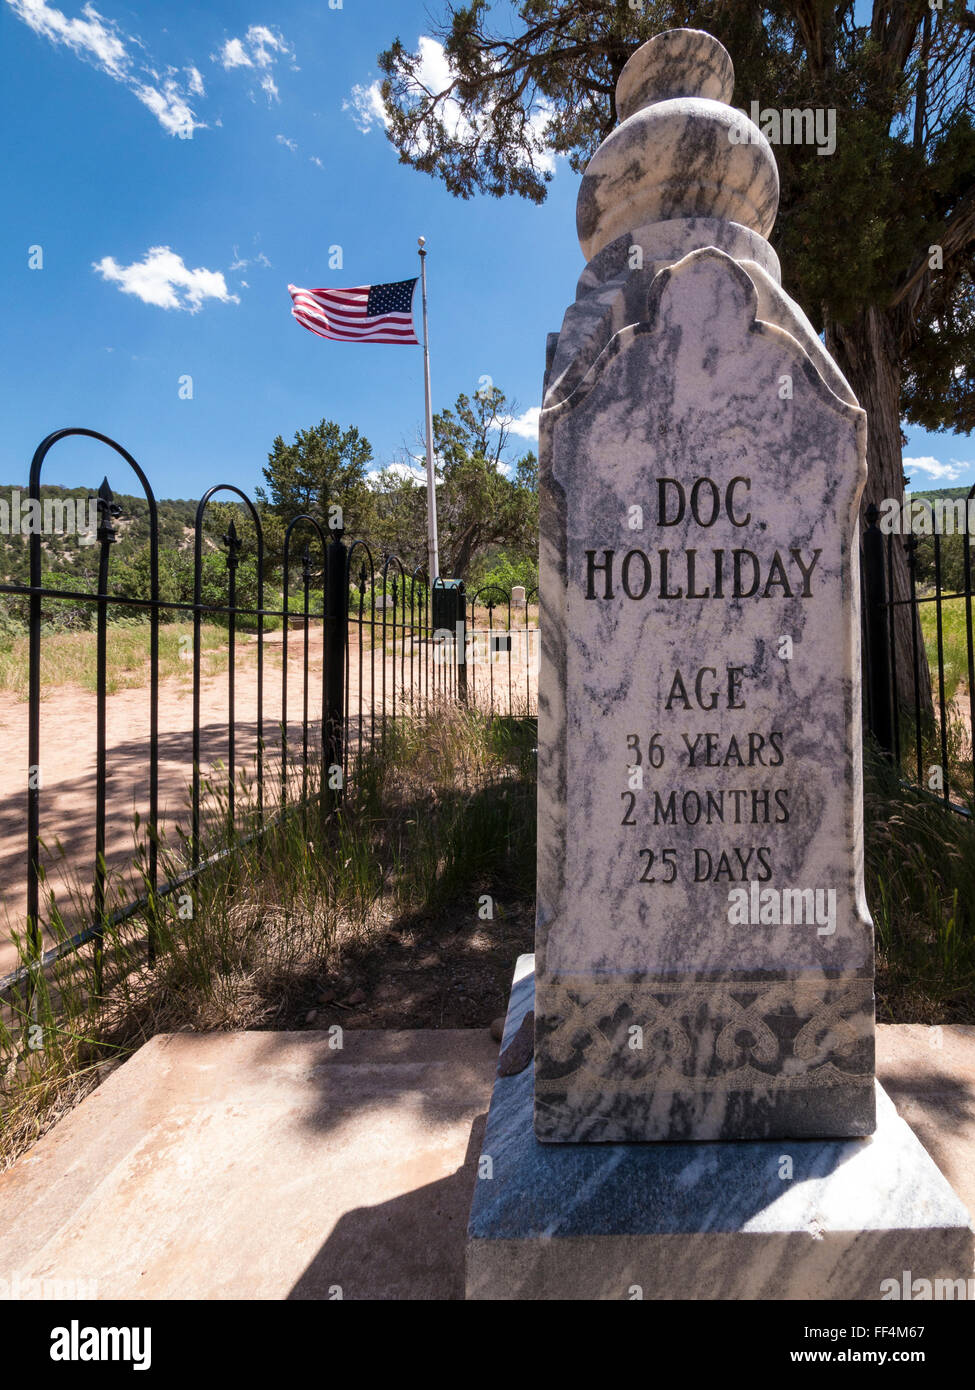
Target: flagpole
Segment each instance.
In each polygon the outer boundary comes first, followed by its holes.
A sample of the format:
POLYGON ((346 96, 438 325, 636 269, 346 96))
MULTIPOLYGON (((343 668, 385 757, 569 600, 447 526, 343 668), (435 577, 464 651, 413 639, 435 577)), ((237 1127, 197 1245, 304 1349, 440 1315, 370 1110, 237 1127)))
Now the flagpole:
POLYGON ((428 569, 430 584, 434 583, 439 574, 436 491, 433 445, 432 405, 428 337, 427 290, 425 260, 427 253, 425 249, 425 237, 419 236, 418 241, 421 270, 425 397, 426 466, 427 476, 427 521, 428 569))

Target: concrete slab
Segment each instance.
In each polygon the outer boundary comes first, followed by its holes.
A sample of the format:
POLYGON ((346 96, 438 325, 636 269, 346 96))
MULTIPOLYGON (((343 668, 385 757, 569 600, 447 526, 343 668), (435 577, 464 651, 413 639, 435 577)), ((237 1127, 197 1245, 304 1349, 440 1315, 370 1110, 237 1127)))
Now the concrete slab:
POLYGON ((0 1290, 38 1297, 41 1280, 74 1281, 83 1293, 99 1298, 226 1299, 350 1298, 442 1299, 463 1297, 463 1244, 484 1115, 498 1049, 486 1031, 381 1032, 345 1030, 342 1050, 333 1050, 325 1032, 180 1035, 155 1037, 0 1179, 0 1290))
MULTIPOLYGON (((41 1279, 75 1282, 78 1295, 107 1298, 325 1298, 337 1283, 347 1298, 462 1298, 465 1230, 498 1049, 486 1030, 382 1033, 346 1031, 342 1053, 330 1051, 327 1034, 315 1032, 159 1036, 146 1045, 0 1179, 0 1295, 39 1296, 41 1279)), ((958 1193, 975 1215, 975 1027, 878 1027, 878 1076, 958 1193)))

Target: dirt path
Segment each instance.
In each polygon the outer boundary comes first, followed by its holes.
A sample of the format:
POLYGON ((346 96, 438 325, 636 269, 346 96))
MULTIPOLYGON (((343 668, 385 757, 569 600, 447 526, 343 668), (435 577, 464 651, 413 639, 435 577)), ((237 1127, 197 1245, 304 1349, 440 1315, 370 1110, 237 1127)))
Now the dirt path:
MULTIPOLYGON (((92 693, 66 683, 41 701, 41 836, 49 852, 44 861, 60 904, 73 875, 88 888, 94 865, 96 753, 96 698, 92 693)), ((26 781, 28 705, 5 692, 0 697, 0 840, 0 909, 4 913, 0 957, 0 977, 18 964, 9 927, 21 928, 26 910, 26 781)), ((110 869, 128 864, 133 852, 135 812, 145 821, 148 811, 149 687, 121 691, 107 698, 108 760, 106 823, 106 859, 110 869)), ((159 682, 159 803, 161 827, 172 842, 177 828, 190 830, 189 789, 192 772, 192 687, 189 674, 159 682)), ((201 765, 205 775, 215 764, 226 764, 228 752, 229 679, 226 672, 204 679, 201 685, 201 765)), ((257 683, 256 647, 244 647, 235 671, 236 767, 253 767, 257 749, 257 683)), ((280 778, 281 638, 266 638, 263 714, 269 791, 280 778)), ((288 726, 293 749, 300 749, 303 678, 300 633, 289 638, 288 726)), ((310 634, 308 692, 311 748, 316 746, 321 705, 322 638, 320 629, 310 634)))
MULTIPOLYGON (((41 837, 48 851, 43 860, 59 905, 66 904, 72 879, 89 891, 94 867, 96 755, 96 695, 68 682, 48 694, 41 704, 41 837)), ((26 910, 26 800, 28 704, 0 691, 0 946, 0 978, 19 964, 10 930, 22 931, 26 910)), ((145 825, 148 809, 149 686, 117 692, 107 698, 108 788, 106 815, 106 860, 110 871, 128 868, 133 856, 136 811, 145 825)), ((192 688, 189 672, 159 682, 159 802, 161 830, 172 844, 190 828, 189 789, 192 772, 192 688)), ((423 676, 436 688, 444 685, 422 643, 409 650, 386 656, 384 688, 382 653, 363 650, 361 663, 355 632, 350 630, 348 708, 351 740, 357 737, 361 715, 364 739, 369 738, 372 714, 403 712, 403 689, 423 676)), ((274 806, 280 781, 280 729, 282 714, 282 637, 280 633, 265 638, 264 710, 266 806, 274 806)), ((224 671, 201 682, 201 769, 219 781, 228 756, 228 673, 224 671)), ((236 769, 255 766, 257 743, 257 693, 256 642, 240 646, 235 675, 236 769)), ((294 630, 288 637, 288 734, 291 758, 301 754, 303 690, 303 633, 294 630)), ((469 673, 469 686, 479 706, 507 710, 508 661, 506 656, 492 665, 480 662, 469 673)), ((309 631, 308 713, 310 753, 318 747, 322 699, 323 630, 315 625, 309 631)), ((535 688, 535 677, 521 651, 513 651, 510 683, 516 709, 535 688)))

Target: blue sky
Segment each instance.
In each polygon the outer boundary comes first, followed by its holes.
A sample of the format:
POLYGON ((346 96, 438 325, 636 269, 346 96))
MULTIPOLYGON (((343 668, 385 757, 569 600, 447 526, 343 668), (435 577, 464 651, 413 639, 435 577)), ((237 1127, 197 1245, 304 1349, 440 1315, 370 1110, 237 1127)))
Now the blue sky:
MULTIPOLYGON (((434 409, 492 379, 516 404, 515 449, 533 448, 532 411, 539 405, 546 332, 557 329, 583 263, 573 228, 578 177, 559 161, 547 203, 451 198, 436 181, 399 164, 375 114, 376 54, 398 34, 413 49, 429 31, 429 5, 406 0, 354 0, 200 5, 99 0, 97 8, 65 0, 0 0, 0 83, 7 193, 3 225, 4 355, 0 481, 23 481, 34 445, 51 429, 80 423, 114 436, 140 460, 159 496, 196 496, 210 483, 225 481, 253 490, 273 439, 327 418, 360 426, 383 465, 414 445, 423 413, 422 352, 418 347, 344 345, 320 341, 292 320, 287 285, 352 285, 406 278, 417 273, 416 237, 427 236, 434 409), (329 269, 329 248, 342 247, 343 269, 329 269)), ((975 482, 975 452, 969 439, 910 430, 906 467, 916 484, 975 482)), ((71 442, 50 456, 44 480, 76 484, 99 481, 106 458, 91 445, 71 442)), ((136 490, 117 468, 111 478, 119 490, 136 490)), ((423 51, 434 68, 443 58, 428 40, 423 51)))

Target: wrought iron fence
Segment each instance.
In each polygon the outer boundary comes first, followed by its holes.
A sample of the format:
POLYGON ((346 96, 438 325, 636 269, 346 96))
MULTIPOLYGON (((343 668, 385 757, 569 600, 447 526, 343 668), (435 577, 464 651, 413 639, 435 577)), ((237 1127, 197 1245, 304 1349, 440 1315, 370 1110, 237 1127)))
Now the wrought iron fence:
MULTIPOLYGON (((359 539, 349 547, 346 566, 347 622, 344 648, 343 769, 346 777, 353 775, 356 758, 385 734, 388 726, 398 720, 427 713, 437 702, 458 699, 459 689, 455 662, 445 660, 434 636, 433 598, 427 577, 419 568, 408 572, 397 556, 382 556, 378 567, 369 544, 359 539)), ((433 591, 443 584, 437 579, 433 591)))
POLYGON ((478 589, 470 596, 465 655, 469 673, 467 679, 468 699, 492 713, 499 709, 508 714, 533 715, 536 711, 539 656, 538 588, 507 591, 494 583, 478 589), (495 621, 499 610, 503 622, 495 621))
POLYGON ((942 501, 936 506, 916 500, 908 516, 919 517, 916 508, 923 504, 928 521, 904 535, 902 525, 880 526, 881 514, 875 504, 868 509, 861 551, 861 607, 863 623, 864 720, 884 755, 894 763, 905 780, 960 814, 971 815, 975 790, 975 630, 973 624, 972 544, 969 520, 975 513, 975 486, 965 499, 942 501), (910 611, 909 680, 905 682, 898 666, 905 658, 894 632, 898 610, 910 611), (908 555, 909 596, 894 595, 894 546, 902 543, 908 555), (946 535, 958 536, 958 546, 953 585, 945 582, 946 535), (929 553, 922 558, 921 547, 930 541, 929 553), (945 517, 953 518, 947 531, 945 517))
MULTIPOLYGON (((32 984, 32 974, 87 943, 93 943, 93 981, 96 992, 102 988, 105 932, 136 915, 146 918, 149 962, 156 952, 154 922, 160 901, 230 854, 241 840, 259 835, 297 805, 306 808, 312 788, 324 815, 340 797, 341 779, 327 776, 329 767, 343 767, 344 656, 348 608, 348 553, 340 528, 327 537, 314 517, 298 516, 287 526, 280 566, 281 607, 265 604, 265 544, 261 517, 250 498, 234 484, 218 484, 203 494, 196 511, 193 544, 193 592, 191 602, 160 596, 158 507, 152 488, 139 463, 119 443, 91 429, 65 429, 48 436, 37 449, 31 464, 28 498, 40 500, 41 473, 49 452, 62 441, 75 436, 95 440, 123 460, 138 478, 148 506, 149 597, 134 597, 110 586, 110 560, 121 512, 106 478, 96 494, 98 578, 95 592, 42 584, 43 539, 39 527, 31 527, 29 584, 0 583, 0 592, 27 600, 28 664, 27 812, 24 838, 25 938, 28 960, 0 981, 0 995, 32 984), (78 930, 48 945, 44 935, 57 906, 50 892, 47 922, 42 911, 41 885, 48 882, 41 835, 42 771, 41 667, 46 606, 79 605, 95 609, 95 769, 90 867, 92 915, 78 930), (109 781, 113 751, 108 719, 107 649, 111 615, 142 613, 149 623, 148 735, 144 743, 149 785, 142 821, 144 857, 139 873, 143 891, 112 912, 107 891, 112 856, 107 840, 109 781), (166 829, 160 815, 160 624, 181 618, 192 618, 192 716, 184 780, 189 782, 189 828, 185 867, 160 882, 160 850, 166 829), (230 495, 252 524, 257 578, 256 603, 239 601, 236 576, 244 547, 233 518, 221 539, 226 561, 225 601, 204 601, 203 567, 207 511, 214 498, 230 495), (203 623, 215 619, 226 624, 226 713, 216 815, 207 802, 215 780, 204 771, 203 623), (292 541, 299 528, 309 532, 319 554, 316 568, 307 542, 302 555, 300 714, 297 731, 289 700, 294 679, 290 658, 292 541), (253 725, 243 725, 237 687, 240 623, 256 628, 256 679, 248 713, 253 725), (281 688, 275 728, 266 727, 266 653, 269 621, 281 624, 281 688), (314 630, 321 625, 321 690, 316 695, 309 656, 314 630), (324 578, 321 611, 312 611, 309 594, 316 569, 324 578), (237 804, 246 784, 246 806, 237 804)), ((216 742, 210 725, 207 743, 216 742)))
POLYGON ((313 515, 299 515, 286 526, 281 557, 267 557, 261 514, 241 488, 225 482, 205 491, 195 511, 191 598, 161 595, 158 505, 148 478, 132 455, 114 440, 95 431, 73 427, 50 434, 38 447, 31 463, 28 499, 40 501, 42 467, 54 447, 71 437, 93 440, 126 464, 140 482, 148 512, 149 594, 137 597, 113 587, 111 561, 121 511, 106 477, 96 496, 97 581, 94 590, 44 586, 42 530, 30 527, 28 583, 0 582, 0 593, 26 601, 28 650, 26 796, 21 883, 26 961, 6 972, 0 962, 0 999, 15 989, 31 994, 39 971, 91 942, 94 990, 102 991, 105 934, 131 918, 146 922, 148 961, 155 958, 157 913, 162 900, 297 809, 329 817, 361 758, 399 720, 424 715, 444 703, 467 702, 491 713, 530 713, 534 704, 538 645, 534 598, 494 588, 465 597, 462 584, 453 588, 456 623, 443 627, 447 586, 385 554, 377 559, 363 539, 347 544, 340 527, 327 533, 313 515), (41 666, 49 611, 55 605, 95 610, 94 779, 90 853, 85 855, 92 910, 74 931, 51 934, 56 898, 44 861, 41 807, 58 803, 44 788, 41 666), (108 682, 109 616, 140 614, 149 625, 148 730, 143 744, 148 783, 140 817, 142 846, 135 893, 117 908, 109 898, 110 876, 130 870, 134 859, 108 840, 113 755, 108 682), (168 731, 160 726, 160 627, 180 619, 192 622, 190 730, 168 731), (162 814, 161 738, 177 740, 166 761, 170 791, 188 789, 189 826, 180 863, 160 851, 176 817, 162 814), (204 623, 215 620, 226 627, 226 671, 221 699, 226 712, 214 720, 214 683, 204 678, 204 623), (228 498, 249 525, 243 539, 232 514, 218 543, 206 532, 212 503, 228 498), (218 545, 224 556, 224 592, 204 594, 204 563, 218 545), (256 562, 256 594, 243 601, 237 575, 249 546, 256 562), (239 686, 241 650, 256 645, 256 672, 245 693, 239 686), (272 641, 281 665, 279 695, 268 677, 268 650, 272 641), (271 575, 279 579, 280 607, 265 603, 271 575), (271 630, 281 626, 280 648, 271 630))

